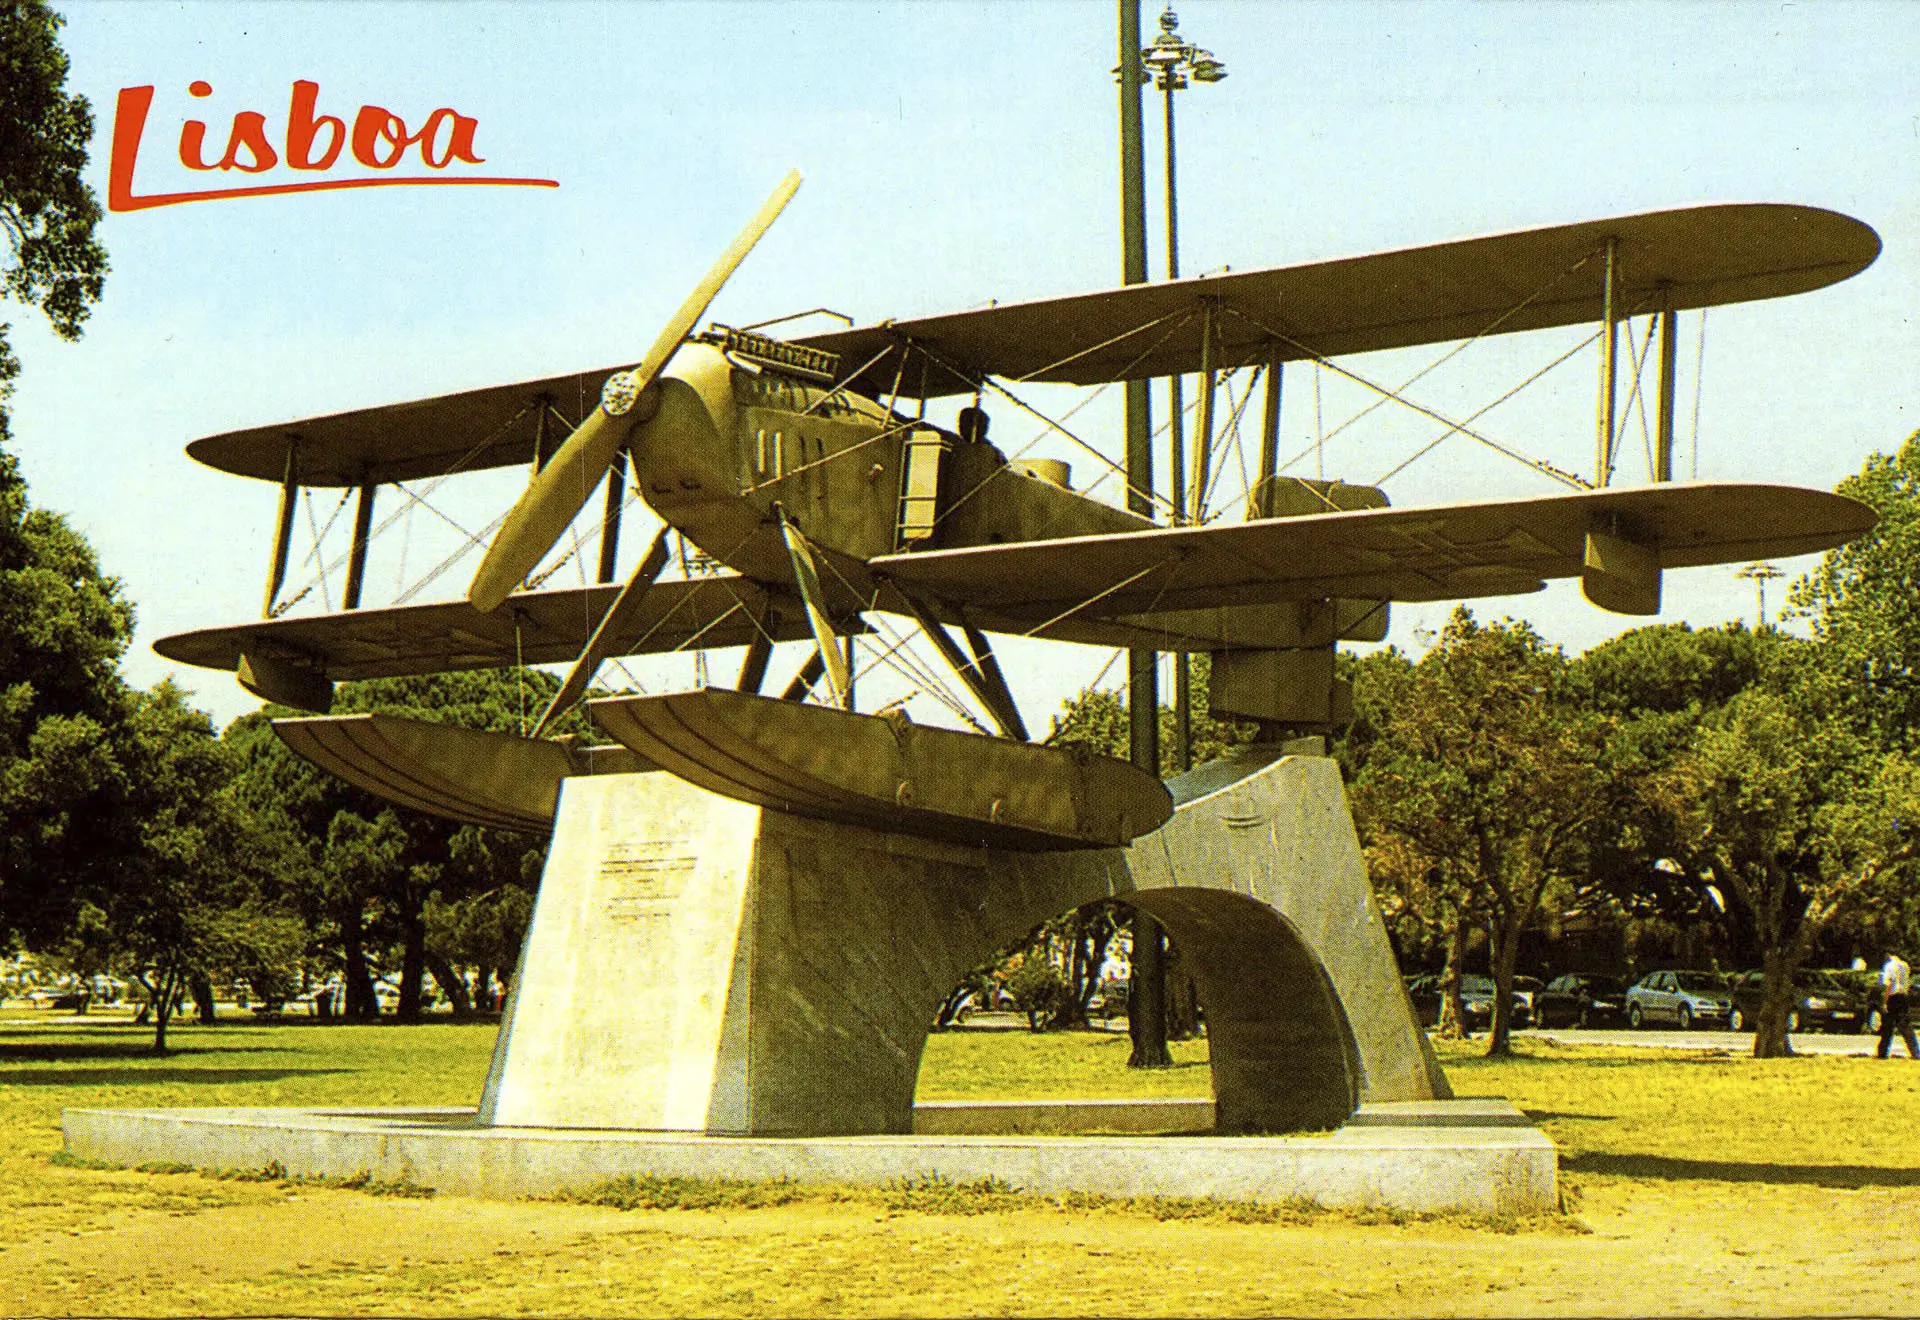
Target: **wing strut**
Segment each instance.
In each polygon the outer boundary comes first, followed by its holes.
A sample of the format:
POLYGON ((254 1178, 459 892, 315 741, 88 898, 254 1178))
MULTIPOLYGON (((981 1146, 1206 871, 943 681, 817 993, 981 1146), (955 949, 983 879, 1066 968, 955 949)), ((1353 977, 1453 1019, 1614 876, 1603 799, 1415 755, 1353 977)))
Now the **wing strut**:
POLYGON ((757 631, 748 645, 736 687, 743 693, 758 694, 762 689, 772 650, 771 634, 763 628, 757 631))
POLYGON ((905 602, 922 630, 962 681, 987 710, 1004 737, 1023 742, 1030 740, 1008 685, 985 635, 969 624, 964 628, 968 644, 973 653, 971 659, 963 652, 945 628, 915 596, 899 589, 898 583, 893 583, 895 589, 905 602))
POLYGON ((634 574, 622 588, 593 632, 560 688, 546 708, 530 735, 539 738, 557 718, 579 700, 601 664, 609 656, 623 653, 637 641, 634 624, 640 617, 639 608, 651 586, 665 567, 668 558, 667 543, 669 527, 663 526, 634 574))
POLYGON ((796 674, 782 694, 781 700, 796 702, 804 701, 825 671, 825 664, 821 652, 817 648, 796 674))
POLYGON ((794 574, 836 704, 844 709, 850 708, 851 675, 826 608, 812 551, 805 537, 788 517, 783 507, 776 503, 775 509, 779 518, 794 574))
POLYGON ((272 619, 278 594, 284 584, 288 563, 294 515, 299 493, 297 453, 298 448, 297 437, 288 437, 287 448, 273 552, 262 618, 272 619))

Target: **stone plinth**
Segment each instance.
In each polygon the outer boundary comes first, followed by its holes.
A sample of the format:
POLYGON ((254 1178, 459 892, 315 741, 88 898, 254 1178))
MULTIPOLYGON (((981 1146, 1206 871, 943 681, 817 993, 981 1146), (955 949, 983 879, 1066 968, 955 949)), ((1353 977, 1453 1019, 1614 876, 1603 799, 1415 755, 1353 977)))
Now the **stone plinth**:
POLYGON ((1296 1137, 979 1135, 826 1137, 716 1137, 701 1134, 478 1126, 471 1109, 361 1110, 234 1109, 70 1110, 63 1116, 68 1149, 80 1157, 127 1165, 163 1160, 210 1168, 258 1169, 276 1162, 292 1176, 371 1176, 382 1181, 404 1181, 454 1194, 513 1199, 585 1188, 623 1174, 871 1185, 936 1176, 959 1182, 993 1177, 1029 1193, 1180 1196, 1273 1202, 1302 1198, 1331 1207, 1391 1207, 1415 1212, 1542 1213, 1558 1209, 1557 1159, 1551 1142, 1508 1105, 1504 1122, 1489 1122, 1488 1101, 1428 1105, 1417 1123, 1358 1121, 1332 1133, 1296 1137), (1461 1122, 1447 1121, 1452 1108, 1462 1109, 1461 1122))
POLYGON ((1159 918, 1180 946, 1208 1020, 1218 1130, 1250 1133, 1336 1127, 1363 1101, 1421 1101, 1448 1094, 1405 996, 1368 883, 1336 766, 1326 757, 1267 753, 1209 765, 1170 785, 1178 807, 1169 823, 1126 848, 1040 853, 972 848, 746 806, 660 773, 567 779, 520 973, 480 1109, 480 1122, 504 1127, 601 1128, 762 1135, 904 1134, 912 1132, 914 1090, 924 1038, 939 1003, 967 970, 1047 919, 1099 898, 1121 895, 1159 918))

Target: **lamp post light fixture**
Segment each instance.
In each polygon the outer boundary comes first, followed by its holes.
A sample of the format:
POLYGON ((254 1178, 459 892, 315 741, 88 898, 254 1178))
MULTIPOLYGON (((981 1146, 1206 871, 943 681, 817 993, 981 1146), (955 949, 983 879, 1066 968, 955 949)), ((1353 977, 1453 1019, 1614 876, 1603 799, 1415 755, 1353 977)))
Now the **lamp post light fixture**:
POLYGON ((1766 582, 1784 577, 1784 572, 1771 562, 1761 561, 1749 565, 1735 572, 1734 577, 1753 581, 1757 591, 1758 628, 1765 628, 1767 624, 1766 607, 1766 582))

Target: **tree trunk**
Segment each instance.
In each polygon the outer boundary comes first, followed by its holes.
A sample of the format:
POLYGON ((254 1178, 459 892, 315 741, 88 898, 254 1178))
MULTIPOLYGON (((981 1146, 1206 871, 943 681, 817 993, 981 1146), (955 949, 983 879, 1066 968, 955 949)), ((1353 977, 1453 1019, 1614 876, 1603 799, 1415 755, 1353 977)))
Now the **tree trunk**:
POLYGON ((446 960, 429 955, 426 960, 426 964, 434 979, 449 1002, 455 1019, 463 1021, 472 1017, 473 1011, 464 980, 446 960))
POLYGON ((1512 990, 1524 922, 1523 918, 1511 916, 1506 920, 1489 919, 1491 967, 1495 990, 1487 1057, 1511 1055, 1510 1037, 1512 1008, 1512 990))
POLYGON ((342 977, 344 990, 343 1015, 351 1019, 366 1019, 378 1016, 378 1004, 365 954, 363 916, 358 903, 347 906, 341 914, 341 924, 344 964, 342 977))
POLYGON ((412 909, 405 917, 402 967, 396 1016, 402 1022, 419 1023, 423 1013, 423 987, 426 965, 424 920, 418 903, 410 892, 407 897, 412 909))
POLYGON ((1791 949, 1768 948, 1764 953, 1762 962, 1763 974, 1761 1005, 1755 1023, 1753 1058, 1792 1057, 1794 1053, 1789 1036, 1789 1024, 1798 996, 1793 982, 1800 961, 1791 949))
POLYGON ((216 1024, 217 1018, 213 988, 209 978, 202 974, 196 974, 189 977, 188 983, 191 996, 195 1004, 199 1022, 203 1025, 216 1024))
POLYGON ((1193 1039, 1199 1034, 1198 1012, 1196 987, 1186 970, 1178 946, 1169 938, 1166 944, 1167 953, 1165 974, 1167 987, 1168 1015, 1168 1040, 1181 1041, 1193 1039))
POLYGON ((1435 1033, 1439 1037, 1450 1039, 1469 1038, 1461 990, 1470 924, 1465 915, 1458 915, 1455 919, 1448 945, 1446 962, 1441 977, 1439 1013, 1435 1033))
POLYGON ((159 993, 151 998, 155 1031, 151 1052, 157 1055, 167 1053, 166 1031, 178 990, 178 975, 170 968, 159 980, 159 993))
POLYGON ((1128 1014, 1132 1051, 1127 1064, 1128 1068, 1163 1068, 1173 1066, 1167 1046, 1166 1019, 1166 994, 1163 937, 1158 922, 1144 910, 1135 907, 1132 919, 1132 957, 1128 1014))

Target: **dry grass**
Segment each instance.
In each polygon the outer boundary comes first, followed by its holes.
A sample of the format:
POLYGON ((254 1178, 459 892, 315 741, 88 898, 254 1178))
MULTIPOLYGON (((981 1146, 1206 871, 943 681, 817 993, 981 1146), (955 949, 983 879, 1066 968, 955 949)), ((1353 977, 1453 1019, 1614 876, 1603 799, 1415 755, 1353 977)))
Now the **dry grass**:
MULTIPOLYGON (((1584 1235, 1523 1225, 1150 1199, 1037 1198, 1002 1185, 919 1183, 864 1190, 640 1180, 583 1192, 580 1203, 490 1203, 271 1176, 222 1179, 169 1167, 108 1171, 55 1162, 61 1107, 199 1104, 441 1104, 471 1102, 482 1083, 492 1031, 485 1027, 182 1027, 179 1054, 155 1060, 139 1052, 145 1035, 108 1024, 56 1032, 0 1018, 0 1306, 8 1314, 1076 1314, 1427 1314, 1882 1313, 1920 1308, 1913 1225, 1920 1223, 1920 1067, 1830 1056, 1765 1062, 1661 1050, 1563 1049, 1525 1040, 1523 1057, 1497 1063, 1442 1047, 1458 1092, 1513 1097, 1560 1143, 1584 1235)), ((1124 1038, 972 1032, 934 1038, 922 1071, 923 1098, 1206 1093, 1203 1043, 1178 1053, 1185 1067, 1145 1076, 1124 1071, 1124 1038)))

